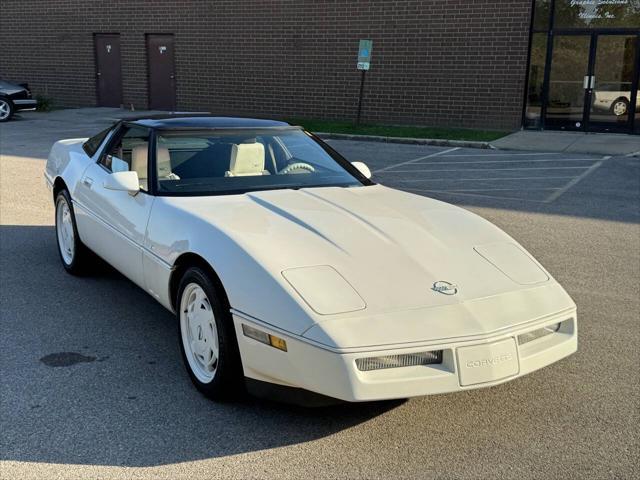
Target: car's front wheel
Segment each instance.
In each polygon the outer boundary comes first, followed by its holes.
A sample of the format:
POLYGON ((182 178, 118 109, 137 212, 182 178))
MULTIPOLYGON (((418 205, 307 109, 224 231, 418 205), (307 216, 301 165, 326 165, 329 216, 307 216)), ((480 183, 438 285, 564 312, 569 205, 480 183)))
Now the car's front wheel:
POLYGON ((193 383, 205 395, 215 400, 227 400, 236 398, 242 390, 242 370, 236 337, 230 312, 207 272, 197 266, 187 269, 179 284, 176 304, 178 321, 180 326, 180 345, 184 364, 193 383))
POLYGON ((89 261, 89 252, 79 238, 74 213, 70 196, 67 190, 62 189, 56 196, 55 207, 55 224, 57 244, 61 260, 65 269, 68 272, 75 275, 81 274, 86 271, 89 261))
POLYGON ((14 112, 14 108, 13 103, 9 100, 4 98, 0 98, 0 122, 5 122, 11 119, 14 112))

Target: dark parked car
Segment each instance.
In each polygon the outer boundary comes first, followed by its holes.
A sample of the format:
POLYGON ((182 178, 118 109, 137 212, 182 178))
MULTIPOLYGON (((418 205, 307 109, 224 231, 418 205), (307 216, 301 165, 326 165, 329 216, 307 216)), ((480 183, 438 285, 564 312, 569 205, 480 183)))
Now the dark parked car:
POLYGON ((27 110, 33 110, 36 108, 37 102, 32 96, 27 84, 15 84, 0 80, 0 122, 5 122, 11 119, 11 118, 16 111, 27 110))

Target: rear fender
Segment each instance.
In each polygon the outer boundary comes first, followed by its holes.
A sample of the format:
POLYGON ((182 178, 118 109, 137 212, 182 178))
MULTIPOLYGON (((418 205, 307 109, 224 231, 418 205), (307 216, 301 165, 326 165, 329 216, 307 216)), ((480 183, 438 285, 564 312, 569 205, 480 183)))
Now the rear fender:
POLYGON ((92 160, 82 149, 82 144, 87 139, 69 139, 67 140, 60 140, 53 145, 48 157, 45 168, 44 176, 48 184, 52 186, 58 178, 62 179, 69 189, 73 198, 76 186, 81 179, 82 175, 92 160))

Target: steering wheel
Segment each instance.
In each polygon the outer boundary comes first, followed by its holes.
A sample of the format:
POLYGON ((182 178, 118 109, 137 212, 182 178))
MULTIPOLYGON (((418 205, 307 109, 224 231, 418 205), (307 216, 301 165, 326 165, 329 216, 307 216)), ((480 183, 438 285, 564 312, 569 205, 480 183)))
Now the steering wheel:
POLYGON ((301 162, 296 162, 282 169, 278 174, 301 173, 311 173, 315 172, 315 168, 311 165, 307 163, 301 162))

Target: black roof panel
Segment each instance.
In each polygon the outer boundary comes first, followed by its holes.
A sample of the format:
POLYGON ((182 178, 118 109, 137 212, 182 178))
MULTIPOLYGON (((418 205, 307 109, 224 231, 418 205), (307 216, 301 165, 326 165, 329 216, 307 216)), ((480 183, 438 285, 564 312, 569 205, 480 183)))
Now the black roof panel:
POLYGON ((290 126, 285 122, 273 120, 235 117, 221 117, 203 114, 174 114, 172 115, 165 115, 143 116, 135 118, 124 118, 123 121, 130 122, 152 128, 165 129, 199 128, 203 129, 218 128, 248 128, 283 127, 290 126))

